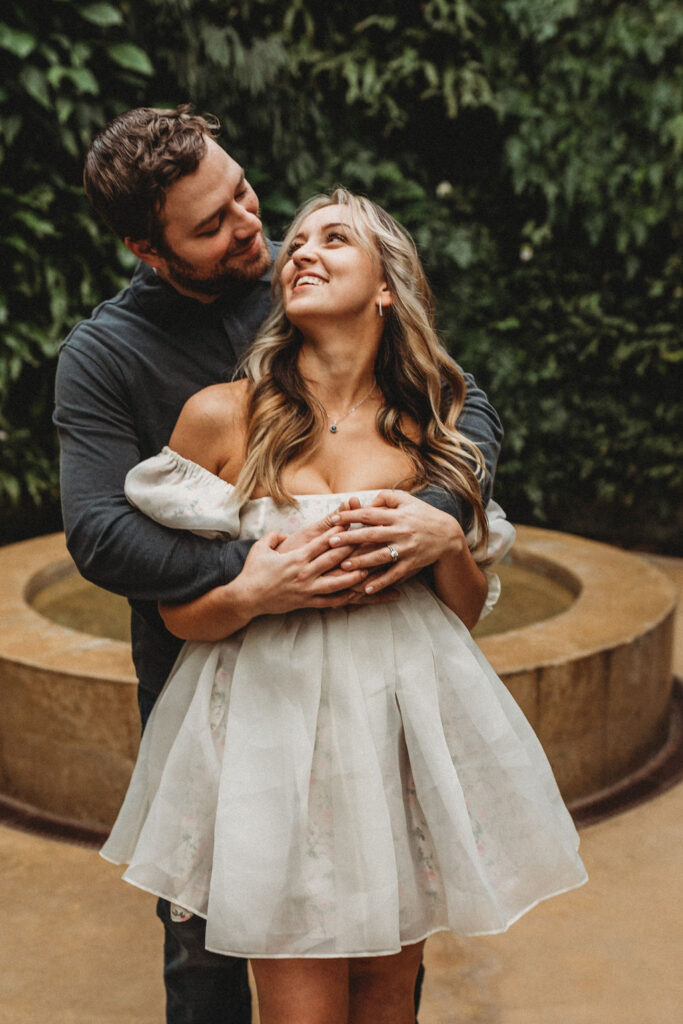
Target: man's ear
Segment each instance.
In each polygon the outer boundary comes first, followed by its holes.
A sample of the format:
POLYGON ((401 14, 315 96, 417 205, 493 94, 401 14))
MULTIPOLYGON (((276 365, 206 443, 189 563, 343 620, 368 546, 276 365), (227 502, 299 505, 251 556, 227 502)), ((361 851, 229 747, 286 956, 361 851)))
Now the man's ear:
POLYGON ((147 239, 132 240, 130 237, 126 237, 123 242, 136 258, 146 263, 153 268, 158 269, 162 265, 162 261, 157 252, 151 245, 147 239))

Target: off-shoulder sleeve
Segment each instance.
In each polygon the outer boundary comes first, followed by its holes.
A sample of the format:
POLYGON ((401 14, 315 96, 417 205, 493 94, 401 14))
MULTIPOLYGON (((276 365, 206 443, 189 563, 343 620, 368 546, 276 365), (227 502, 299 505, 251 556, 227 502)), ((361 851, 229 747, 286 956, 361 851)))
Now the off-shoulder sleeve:
MULTIPOLYGON (((489 567, 499 561, 508 553, 514 542, 516 534, 515 528, 507 519, 504 511, 495 501, 490 500, 485 509, 488 522, 488 541, 486 550, 474 552, 474 557, 486 575, 488 583, 488 591, 484 606, 480 615, 480 619, 486 617, 494 608, 500 596, 501 590, 500 578, 495 572, 491 571, 489 567)), ((477 540, 477 530, 474 526, 466 536, 470 548, 474 548, 477 540)))
POLYGON ((128 472, 125 482, 125 494, 131 504, 156 522, 172 529, 187 530, 208 539, 235 539, 240 533, 240 504, 235 497, 235 488, 200 465, 181 456, 166 446, 160 453, 139 463, 128 472))

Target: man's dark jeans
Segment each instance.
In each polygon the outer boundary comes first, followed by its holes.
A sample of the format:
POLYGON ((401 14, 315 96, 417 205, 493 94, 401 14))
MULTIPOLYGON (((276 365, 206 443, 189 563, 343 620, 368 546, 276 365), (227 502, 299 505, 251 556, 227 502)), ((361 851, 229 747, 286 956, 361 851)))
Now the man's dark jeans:
MULTIPOLYGON (((164 953, 164 980, 166 991, 166 1024, 251 1024, 251 996, 248 983, 247 960, 208 952, 205 948, 205 921, 195 915, 183 922, 172 921, 170 913, 170 904, 161 898, 157 905, 157 914, 165 928, 164 953)), ((139 687, 138 698, 143 728, 150 714, 156 698, 139 687)), ((421 963, 415 989, 415 1008, 418 1012, 424 969, 421 963)))
POLYGON ((158 900, 157 913, 165 928, 164 955, 164 979, 166 990, 166 1024, 251 1024, 251 997, 248 980, 246 959, 225 956, 209 952, 204 947, 205 921, 194 915, 184 922, 173 921, 170 916, 170 904, 164 900, 158 900))

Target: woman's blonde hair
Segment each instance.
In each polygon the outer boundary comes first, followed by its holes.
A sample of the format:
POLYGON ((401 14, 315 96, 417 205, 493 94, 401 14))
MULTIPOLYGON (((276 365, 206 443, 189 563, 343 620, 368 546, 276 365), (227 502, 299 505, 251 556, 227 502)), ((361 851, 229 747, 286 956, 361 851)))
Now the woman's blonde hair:
POLYGON ((326 414, 299 372, 296 360, 303 336, 289 321, 284 310, 280 274, 289 257, 289 246, 310 214, 331 204, 348 207, 351 225, 359 243, 379 262, 393 301, 385 308, 384 329, 375 364, 375 378, 384 400, 377 413, 377 428, 383 439, 407 454, 414 468, 414 490, 432 483, 458 493, 472 506, 481 544, 488 536, 479 482, 487 470, 480 450, 457 430, 457 420, 464 402, 466 388, 463 375, 440 342, 433 326, 433 298, 413 241, 406 231, 384 210, 366 198, 337 187, 330 195, 315 196, 298 211, 275 261, 272 278, 273 308, 241 366, 251 384, 246 459, 237 482, 238 493, 246 499, 259 484, 279 503, 295 503, 282 480, 283 470, 289 462, 315 450, 326 427, 326 414), (419 438, 415 442, 402 430, 401 417, 407 415, 418 426, 419 438))

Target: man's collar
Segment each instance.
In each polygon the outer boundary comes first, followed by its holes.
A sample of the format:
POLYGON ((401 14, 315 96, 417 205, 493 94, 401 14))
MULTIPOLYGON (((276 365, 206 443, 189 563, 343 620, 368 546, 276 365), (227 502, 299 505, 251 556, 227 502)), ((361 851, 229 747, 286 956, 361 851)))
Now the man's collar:
POLYGON ((271 261, 267 269, 259 280, 270 282, 272 269, 276 258, 279 251, 282 246, 282 242, 274 242, 268 239, 266 239, 271 258, 271 261))

